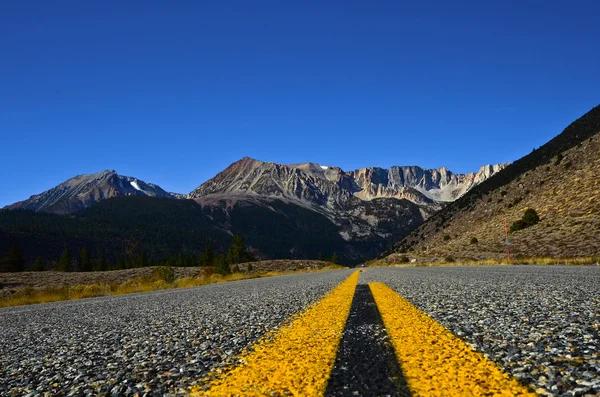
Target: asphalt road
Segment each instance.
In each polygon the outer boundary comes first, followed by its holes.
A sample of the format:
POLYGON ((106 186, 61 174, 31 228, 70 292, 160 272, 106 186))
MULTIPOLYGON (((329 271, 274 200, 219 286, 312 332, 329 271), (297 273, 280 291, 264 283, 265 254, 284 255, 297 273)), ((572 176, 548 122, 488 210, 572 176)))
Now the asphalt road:
POLYGON ((353 271, 335 271, 239 281, 193 288, 35 305, 16 308, 0 309, 0 395, 19 396, 49 392, 58 395, 96 395, 103 393, 110 395, 131 395, 148 393, 158 396, 168 392, 174 395, 184 394, 188 388, 218 366, 233 361, 237 353, 289 317, 317 300, 350 275, 353 271))
MULTIPOLYGON (((322 298, 353 272, 348 270, 258 279, 186 289, 0 309, 0 395, 76 395, 145 395, 182 395, 210 372, 229 363, 237 363, 236 355, 287 319, 322 298)), ((355 372, 367 373, 371 368, 385 368, 374 372, 386 373, 387 385, 400 384, 401 370, 390 363, 389 348, 371 297, 362 285, 373 282, 386 284, 537 393, 553 395, 580 395, 600 393, 600 267, 519 266, 496 267, 398 268, 367 269, 361 276, 352 307, 332 376, 327 395, 352 395, 353 387, 371 391, 365 383, 378 376, 356 376, 355 372)))

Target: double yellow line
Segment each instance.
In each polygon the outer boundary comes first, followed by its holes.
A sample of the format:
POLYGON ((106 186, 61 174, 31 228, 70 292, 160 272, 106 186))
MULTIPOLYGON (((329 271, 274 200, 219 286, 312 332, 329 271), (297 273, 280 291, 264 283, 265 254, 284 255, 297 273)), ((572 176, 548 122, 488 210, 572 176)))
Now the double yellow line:
MULTIPOLYGON (((265 336, 240 357, 241 364, 224 372, 211 374, 206 386, 193 388, 192 394, 196 396, 323 396, 326 390, 330 372, 334 364, 360 273, 355 272, 322 300, 275 333, 265 336)), ((369 285, 393 346, 409 389, 413 396, 474 396, 478 395, 495 396, 534 395, 478 352, 474 351, 458 338, 381 282, 369 285)))

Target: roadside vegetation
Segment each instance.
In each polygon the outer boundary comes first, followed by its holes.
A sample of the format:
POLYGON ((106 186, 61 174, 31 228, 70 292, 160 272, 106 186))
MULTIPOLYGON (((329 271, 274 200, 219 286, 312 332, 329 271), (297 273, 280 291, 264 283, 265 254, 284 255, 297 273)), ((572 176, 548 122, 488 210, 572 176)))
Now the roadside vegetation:
POLYGON ((372 261, 367 265, 375 267, 379 266, 413 266, 418 267, 441 266, 472 266, 495 265, 600 265, 600 257, 595 256, 585 257, 563 258, 541 257, 516 257, 509 260, 505 258, 491 259, 483 259, 483 260, 447 257, 440 259, 427 258, 411 259, 409 256, 393 254, 385 258, 372 261))
POLYGON ((216 273, 217 267, 204 267, 198 277, 185 277, 176 279, 174 269, 169 266, 162 266, 154 268, 150 276, 142 276, 119 283, 97 283, 86 285, 79 285, 38 289, 27 287, 16 292, 0 300, 0 307, 16 306, 95 297, 110 296, 152 291, 199 286, 247 279, 260 278, 291 274, 341 269, 342 266, 332 264, 319 269, 308 269, 258 272, 229 272, 225 274, 216 273))

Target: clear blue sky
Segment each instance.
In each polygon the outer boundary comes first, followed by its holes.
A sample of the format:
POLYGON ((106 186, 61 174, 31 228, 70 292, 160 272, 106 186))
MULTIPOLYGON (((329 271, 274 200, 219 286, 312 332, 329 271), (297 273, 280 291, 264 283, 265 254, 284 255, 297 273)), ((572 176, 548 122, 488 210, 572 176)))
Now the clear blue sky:
POLYGON ((429 168, 445 166, 456 172, 470 172, 482 165, 515 160, 553 137, 572 121, 600 102, 599 1, 338 1, 55 1, 4 1, 0 6, 0 132, 2 148, 0 159, 0 206, 27 198, 78 174, 110 169, 157 184, 170 191, 187 193, 243 155, 283 163, 314 162, 351 169, 367 166, 418 165, 429 168))

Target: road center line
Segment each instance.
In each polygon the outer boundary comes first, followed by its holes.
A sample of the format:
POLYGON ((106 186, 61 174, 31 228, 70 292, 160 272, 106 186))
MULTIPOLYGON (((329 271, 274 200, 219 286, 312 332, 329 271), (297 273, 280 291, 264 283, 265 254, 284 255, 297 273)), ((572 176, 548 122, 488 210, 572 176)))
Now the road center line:
POLYGON ((389 341, 384 325, 368 285, 359 283, 356 290, 349 316, 346 324, 335 364, 332 370, 325 395, 329 397, 338 396, 384 396, 397 397, 410 395, 394 352, 394 348, 389 341))
POLYGON ((445 328, 387 286, 381 283, 370 283, 369 285, 382 318, 395 350, 396 355, 409 389, 413 396, 497 396, 536 396, 524 386, 504 372, 492 362, 471 348, 445 328))
POLYGON ((192 396, 242 396, 273 395, 318 396, 324 395, 327 385, 328 377, 334 364, 342 335, 348 316, 360 273, 355 272, 320 301, 274 334, 263 337, 254 346, 241 356, 242 363, 213 380, 206 391, 198 386, 192 390, 192 396))

